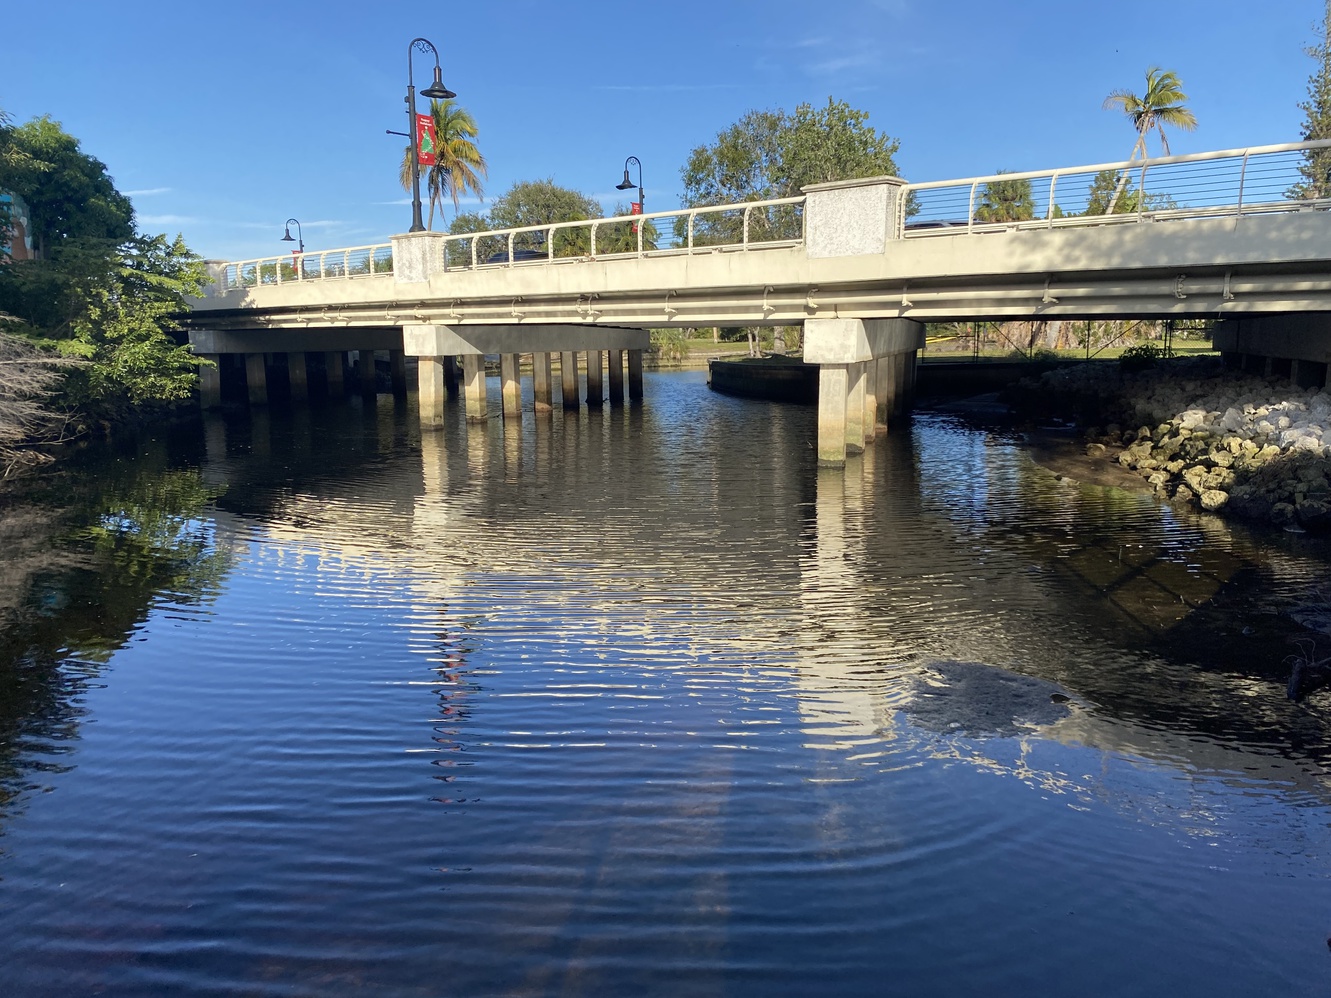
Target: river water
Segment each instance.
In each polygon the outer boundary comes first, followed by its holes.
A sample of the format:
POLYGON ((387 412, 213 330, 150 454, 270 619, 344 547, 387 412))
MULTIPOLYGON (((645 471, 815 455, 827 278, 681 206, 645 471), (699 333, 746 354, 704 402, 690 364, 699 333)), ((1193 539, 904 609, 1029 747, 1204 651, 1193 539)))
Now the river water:
POLYGON ((1289 633, 1328 625, 1329 549, 1303 534, 1252 535, 1135 492, 1076 483, 1045 469, 1008 433, 925 412, 838 473, 816 469, 814 410, 716 397, 698 374, 648 376, 643 408, 576 413, 468 434, 455 406, 442 433, 421 436, 414 410, 387 397, 291 414, 240 412, 86 452, 9 504, 0 527, 0 993, 23 995, 1325 995, 1331 987, 1331 690, 1292 704, 1285 695, 1289 633))

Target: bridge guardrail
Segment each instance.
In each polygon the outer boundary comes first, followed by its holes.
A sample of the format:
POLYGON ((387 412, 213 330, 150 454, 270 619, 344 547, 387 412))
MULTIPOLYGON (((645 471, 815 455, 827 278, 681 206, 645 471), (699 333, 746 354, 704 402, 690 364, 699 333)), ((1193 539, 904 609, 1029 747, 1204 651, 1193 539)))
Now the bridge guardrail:
POLYGON ((442 238, 443 269, 464 270, 609 257, 639 258, 724 250, 748 250, 800 244, 804 236, 803 220, 804 196, 529 226, 479 232, 448 234, 442 238))
POLYGON ((220 270, 221 290, 292 283, 296 281, 390 276, 393 272, 391 243, 301 253, 226 263, 220 270))
POLYGON ((1297 197, 1298 185, 1307 183, 1299 168, 1307 163, 1305 152, 1331 147, 1331 139, 1039 171, 1000 173, 958 180, 905 184, 901 193, 896 235, 905 238, 1019 229, 1115 224, 1164 219, 1226 216, 1331 207, 1331 180, 1323 181, 1316 197, 1297 197), (1115 213, 1105 213, 1112 201, 1115 213))

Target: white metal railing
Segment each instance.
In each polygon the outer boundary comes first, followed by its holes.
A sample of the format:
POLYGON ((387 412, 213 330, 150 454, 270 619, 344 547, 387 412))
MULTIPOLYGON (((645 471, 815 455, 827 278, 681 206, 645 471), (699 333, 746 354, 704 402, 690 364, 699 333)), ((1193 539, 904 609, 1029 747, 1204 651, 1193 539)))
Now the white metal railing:
POLYGON ((390 276, 393 272, 392 249, 390 244, 373 245, 293 254, 227 263, 220 269, 217 279, 220 291, 264 285, 276 285, 301 281, 390 276))
POLYGON ((1309 151, 1331 148, 1331 139, 1039 171, 1003 173, 957 180, 907 184, 901 189, 896 236, 907 238, 1016 229, 1109 224, 1147 220, 1236 215, 1331 207, 1331 197, 1316 199, 1290 197, 1290 192, 1305 179, 1299 171, 1309 151), (1024 210, 990 213, 984 209, 1000 195, 1012 193, 1014 184, 1025 198, 1024 210), (1114 214, 1104 214, 1116 188, 1119 192, 1114 214))
POLYGON ((463 270, 608 257, 642 257, 728 250, 745 250, 795 245, 803 240, 804 196, 520 227, 473 233, 447 234, 441 241, 442 265, 445 270, 463 270))

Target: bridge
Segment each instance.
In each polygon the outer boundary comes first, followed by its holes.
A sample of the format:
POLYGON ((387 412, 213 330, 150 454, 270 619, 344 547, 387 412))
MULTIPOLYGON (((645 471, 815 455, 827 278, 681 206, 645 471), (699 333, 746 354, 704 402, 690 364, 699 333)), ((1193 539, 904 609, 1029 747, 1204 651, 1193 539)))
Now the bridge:
MULTIPOLYGON (((340 382, 346 351, 359 351, 361 378, 373 379, 373 351, 388 350, 397 390, 406 392, 406 356, 416 357, 422 424, 438 427, 461 360, 469 421, 486 419, 484 355, 500 355, 504 418, 519 416, 519 356, 530 354, 536 410, 554 406, 553 358, 558 358, 562 403, 577 406, 579 363, 585 363, 587 401, 600 404, 608 372, 611 402, 622 400, 626 361, 630 397, 642 396, 642 355, 653 327, 802 325, 804 361, 819 365, 819 463, 838 465, 882 430, 910 393, 925 322, 1020 319, 1219 317, 1215 343, 1232 362, 1286 374, 1303 384, 1325 384, 1331 355, 1331 326, 1318 314, 1331 311, 1331 197, 1296 197, 1306 153, 1331 147, 1329 140, 924 183, 883 176, 815 185, 798 197, 463 234, 410 232, 383 244, 208 265, 214 283, 186 319, 195 353, 212 357, 242 354, 252 401, 265 400, 268 357, 285 353, 293 395, 304 395, 310 355, 324 354, 327 377, 340 382), (1106 176, 1121 179, 1120 212, 1108 215, 1095 200, 1106 176), (1017 210, 1001 210, 998 192, 1023 191, 1017 210)), ((210 368, 201 389, 205 406, 220 401, 218 371, 210 368)))

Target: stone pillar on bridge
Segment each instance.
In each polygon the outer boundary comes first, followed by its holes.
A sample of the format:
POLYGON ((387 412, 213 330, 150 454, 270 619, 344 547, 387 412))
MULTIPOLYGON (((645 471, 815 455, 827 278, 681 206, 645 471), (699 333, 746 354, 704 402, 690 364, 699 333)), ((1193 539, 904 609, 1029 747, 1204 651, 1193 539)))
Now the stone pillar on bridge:
POLYGON ((807 319, 804 325, 804 360, 819 365, 818 464, 826 466, 844 465, 847 453, 862 452, 865 441, 873 438, 879 404, 877 400, 879 390, 875 381, 873 403, 869 402, 867 365, 877 367, 879 359, 891 357, 903 377, 923 343, 924 328, 920 323, 904 319, 807 319))
POLYGON ((608 351, 609 366, 609 401, 612 406, 622 406, 624 399, 624 350, 612 349, 608 351))
POLYGON ((418 358, 418 405, 422 429, 439 429, 443 427, 445 400, 444 371, 443 358, 423 356, 418 358))
POLYGON ((578 387, 577 354, 571 351, 565 351, 560 354, 561 381, 562 393, 562 404, 565 409, 579 409, 578 387))
POLYGON ((324 353, 325 360, 326 380, 329 397, 335 399, 342 399, 345 394, 345 351, 328 351, 324 353))
POLYGON ((552 374, 551 354, 547 352, 537 351, 532 354, 534 411, 539 414, 550 414, 553 409, 552 374))
POLYGON ((308 398, 308 377, 305 351, 287 352, 287 368, 290 397, 293 402, 306 402, 308 398))
POLYGON ((519 372, 519 354, 506 353, 501 355, 501 383, 503 416, 505 420, 521 420, 521 386, 519 372))
POLYGON ((266 405, 268 401, 265 355, 260 352, 245 354, 246 383, 249 401, 252 405, 266 405))
POLYGON ((603 352, 598 350, 587 350, 586 354, 587 376, 587 405, 592 406, 601 406, 603 402, 603 352))
POLYGON ((467 422, 472 423, 485 422, 488 417, 488 408, 484 362, 483 356, 476 354, 467 354, 462 357, 464 380, 464 390, 467 422))
POLYGON ((631 349, 627 351, 628 357, 628 378, 629 398, 633 401, 639 401, 644 397, 643 384, 643 351, 631 349))
POLYGON ((212 355, 200 355, 205 362, 199 369, 200 404, 205 409, 219 408, 222 402, 221 387, 220 355, 212 355))

